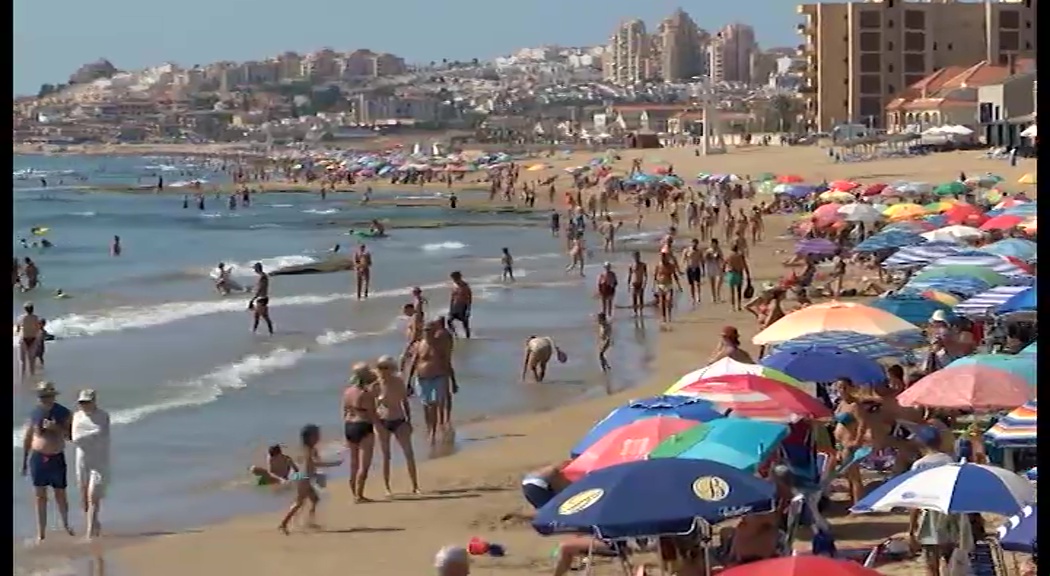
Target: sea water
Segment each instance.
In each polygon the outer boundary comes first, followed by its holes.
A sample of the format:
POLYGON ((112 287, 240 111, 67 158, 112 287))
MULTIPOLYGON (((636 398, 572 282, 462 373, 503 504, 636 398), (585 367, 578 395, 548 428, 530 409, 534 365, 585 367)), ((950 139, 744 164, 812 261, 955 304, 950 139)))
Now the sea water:
MULTIPOLYGON (((340 438, 340 398, 351 363, 403 351, 404 331, 399 312, 413 286, 421 286, 435 312, 447 309, 450 271, 460 270, 475 292, 474 339, 457 342, 455 362, 462 393, 456 396, 456 417, 462 421, 515 412, 551 408, 579 396, 638 383, 645 353, 644 336, 622 324, 610 359, 616 370, 610 379, 600 377, 594 352, 594 265, 585 280, 564 273, 564 240, 551 237, 542 215, 485 213, 437 206, 362 206, 356 194, 274 193, 253 195, 251 206, 228 210, 225 199, 207 193, 205 209, 183 208, 183 196, 169 186, 199 179, 221 183, 223 174, 199 162, 159 158, 15 156, 14 191, 14 256, 34 258, 41 270, 42 287, 13 299, 13 318, 30 298, 58 340, 48 343, 45 376, 61 390, 60 401, 72 408, 78 388, 93 388, 112 419, 114 473, 104 515, 109 533, 192 525, 251 510, 277 510, 284 502, 236 484, 269 443, 293 441, 301 424, 319 423, 331 441, 340 438), (252 285, 251 264, 260 261, 267 270, 324 259, 337 243, 348 256, 360 241, 346 232, 373 219, 390 222, 389 238, 367 241, 375 262, 371 297, 359 302, 352 297, 353 277, 348 273, 274 277, 271 281, 271 311, 277 335, 252 335, 246 295, 218 296, 210 278, 218 261, 232 266, 235 279, 252 285), (532 334, 552 335, 569 355, 569 363, 552 367, 548 383, 523 385, 519 380, 524 341, 532 334), (517 283, 500 283, 500 248, 506 246, 514 253, 517 283), (31 227, 46 226, 53 249, 21 248, 21 238, 34 243, 31 227), (169 190, 162 194, 134 189, 155 183, 162 175, 169 190), (120 235, 124 254, 113 258, 108 248, 114 235, 120 235), (129 192, 100 192, 91 188, 124 186, 129 192), (62 289, 70 298, 54 299, 55 289, 62 289)), ((32 535, 31 491, 26 481, 17 478, 13 495, 15 539, 32 535)), ((31 384, 20 384, 14 375, 13 447, 20 450, 23 421, 34 401, 31 384)), ((389 196, 420 197, 434 192, 414 188, 389 196)), ((402 470, 395 468, 395 484, 407 484, 402 470)), ((427 457, 417 434, 417 453, 427 457)))

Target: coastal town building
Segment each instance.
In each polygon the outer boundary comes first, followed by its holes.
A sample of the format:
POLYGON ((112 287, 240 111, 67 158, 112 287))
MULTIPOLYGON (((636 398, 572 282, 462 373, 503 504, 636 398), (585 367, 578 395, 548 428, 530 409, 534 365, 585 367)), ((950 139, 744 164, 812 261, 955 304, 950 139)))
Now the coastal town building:
POLYGON ((1026 128, 1036 122, 1036 71, 1022 71, 1011 75, 999 82, 979 87, 977 91, 977 108, 976 131, 989 146, 1019 147, 1024 143, 1021 134, 1026 128))
POLYGON ((943 0, 928 2, 897 0, 868 0, 859 2, 804 4, 797 7, 806 20, 797 27, 805 42, 797 48, 806 61, 807 122, 816 129, 827 131, 841 123, 863 123, 879 129, 886 124, 885 107, 905 88, 919 83, 939 69, 958 66, 968 68, 982 62, 1003 66, 1015 59, 1034 56, 1037 46, 1037 2, 1033 0, 991 0, 977 3, 943 0))
POLYGON ((710 42, 708 50, 709 62, 709 74, 712 82, 737 82, 747 84, 753 83, 752 72, 752 62, 758 50, 754 30, 751 26, 738 23, 734 23, 726 26, 716 33, 710 42))
POLYGON ((697 76, 706 76, 707 70, 706 53, 708 34, 699 28, 690 16, 680 8, 660 23, 656 33, 656 42, 659 47, 658 74, 661 79, 672 82, 688 81, 697 76))
POLYGON ((653 77, 653 63, 651 57, 652 45, 643 20, 633 19, 620 24, 610 39, 603 63, 603 77, 606 81, 620 85, 632 84, 644 81, 653 77))

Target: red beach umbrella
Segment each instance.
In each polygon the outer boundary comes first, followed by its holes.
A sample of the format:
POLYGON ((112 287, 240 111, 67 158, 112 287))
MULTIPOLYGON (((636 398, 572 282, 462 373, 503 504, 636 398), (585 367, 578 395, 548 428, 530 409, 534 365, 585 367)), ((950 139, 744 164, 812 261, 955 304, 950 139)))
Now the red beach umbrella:
POLYGON ((860 187, 860 184, 851 181, 843 180, 838 180, 830 183, 829 188, 833 190, 848 192, 860 187))
POLYGON ((731 375, 704 379, 680 388, 675 394, 695 397, 706 400, 724 409, 732 409, 733 416, 780 422, 788 422, 809 418, 826 418, 831 416, 829 409, 821 402, 800 389, 771 378, 754 375, 731 375))
POLYGON ((814 218, 822 220, 834 220, 843 218, 837 211, 844 205, 839 203, 828 203, 820 206, 815 209, 812 215, 814 218))
POLYGON ((863 196, 873 196, 881 193, 887 186, 887 184, 881 183, 876 183, 870 185, 866 187, 862 193, 863 196))
POLYGON ((786 184, 801 183, 804 181, 802 177, 798 175, 790 174, 784 174, 786 175, 781 175, 776 178, 776 182, 786 184))
POLYGON ((816 574, 823 576, 881 576, 878 571, 865 567, 859 563, 850 561, 834 559, 822 556, 801 555, 776 558, 750 563, 723 571, 720 576, 812 576, 816 574))
POLYGON ((975 226, 979 226, 985 222, 987 218, 981 209, 970 204, 962 203, 957 203, 943 213, 946 218, 948 223, 953 225, 960 224, 975 226))
POLYGON ((1007 230, 1015 227, 1025 220, 1020 216, 1003 214, 990 219, 983 223, 980 227, 981 230, 1007 230))
POLYGON ((593 444, 564 468, 563 473, 569 480, 574 481, 593 471, 610 466, 644 459, 662 441, 668 437, 698 425, 696 421, 673 417, 658 416, 639 420, 615 429, 593 444))
POLYGON ((969 364, 961 366, 950 366, 927 375, 898 395, 897 399, 902 406, 910 406, 949 409, 964 409, 982 411, 1009 409, 1022 405, 1031 399, 1030 386, 1026 380, 1009 372, 984 365, 969 364))

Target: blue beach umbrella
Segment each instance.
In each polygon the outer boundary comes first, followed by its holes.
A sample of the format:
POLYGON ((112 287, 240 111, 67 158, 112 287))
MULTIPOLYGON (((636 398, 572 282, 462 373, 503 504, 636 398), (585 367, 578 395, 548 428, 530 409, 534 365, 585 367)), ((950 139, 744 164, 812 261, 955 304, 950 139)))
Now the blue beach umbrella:
POLYGON ((1006 314, 1018 312, 1031 312, 1036 310, 1037 306, 1037 293, 1036 286, 1034 285, 1014 295, 996 308, 996 312, 1000 314, 1006 314))
POLYGON ((853 249, 857 252, 874 252, 900 248, 922 244, 928 241, 917 233, 900 230, 890 230, 872 236, 863 241, 853 249))
POLYGON ((670 436, 657 445, 649 454, 649 459, 678 458, 713 461, 731 466, 739 470, 752 473, 775 452, 789 432, 788 427, 783 424, 740 418, 722 418, 670 436))
POLYGON ((905 287, 916 291, 931 290, 946 292, 967 298, 988 290, 992 286, 981 278, 967 277, 929 277, 910 281, 905 287))
POLYGON ((694 529, 698 519, 713 524, 748 514, 771 511, 774 505, 775 489, 773 484, 757 477, 720 463, 701 460, 666 458, 625 463, 598 470, 571 484, 537 512, 531 526, 542 535, 562 533, 588 533, 603 539, 612 539, 688 533, 694 529))
POLYGON ((997 530, 1001 548, 1006 551, 1026 553, 1034 553, 1037 543, 1037 505, 1024 506, 1018 513, 1010 517, 997 530))
POLYGON ((1026 290, 1026 286, 999 286, 978 293, 955 306, 953 310, 957 315, 974 316, 979 316, 990 314, 1012 297, 1026 290))
POLYGON ((612 431, 642 419, 661 416, 681 418, 698 422, 707 422, 725 416, 711 403, 694 397, 663 395, 630 401, 627 405, 615 409, 591 428, 569 453, 574 459, 612 431))
POLYGON ((779 349, 774 353, 758 361, 761 365, 778 370, 804 382, 830 382, 842 377, 848 377, 856 383, 870 385, 886 382, 886 376, 884 370, 876 361, 861 353, 830 346, 812 346, 793 350, 779 349))
POLYGON ((933 313, 938 310, 942 310, 951 315, 951 307, 943 303, 919 296, 903 295, 899 294, 893 296, 877 298, 867 304, 895 315, 915 325, 925 325, 933 313))
POLYGON ((943 257, 961 253, 964 249, 955 243, 949 242, 933 241, 918 245, 905 247, 890 256, 883 262, 882 266, 887 269, 902 268, 914 268, 927 265, 943 257))
POLYGON ((1034 387, 1037 383, 1036 361, 1034 356, 1026 354, 1015 355, 1011 354, 976 354, 963 357, 951 362, 948 366, 957 366, 978 365, 1005 371, 1025 380, 1030 385, 1034 387))
POLYGON ((1015 205, 1001 210, 1001 214, 1007 215, 1026 216, 1035 216, 1037 213, 1037 203, 1033 202, 1029 203, 1024 203, 1015 205))
POLYGON ((1019 238, 1007 238, 982 247, 979 251, 1001 256, 1012 257, 1027 261, 1036 256, 1037 252, 1037 247, 1036 243, 1030 240, 1019 238))
POLYGON ((1030 482, 1016 473, 999 467, 968 463, 956 463, 909 471, 890 479, 860 500, 851 510, 855 512, 888 512, 894 508, 928 509, 947 514, 980 513, 989 513, 1007 516, 1015 513, 1025 505, 1036 503, 1036 492, 1030 482))
POLYGON ((874 360, 886 358, 905 358, 909 353, 907 349, 907 345, 918 345, 922 343, 921 335, 909 336, 905 341, 891 343, 884 339, 871 335, 849 331, 826 331, 809 334, 783 342, 773 347, 776 352, 799 351, 804 351, 814 347, 821 348, 827 347, 835 349, 854 352, 874 360))
POLYGON ((670 186, 681 186, 685 183, 677 176, 670 175, 662 177, 661 182, 670 186))

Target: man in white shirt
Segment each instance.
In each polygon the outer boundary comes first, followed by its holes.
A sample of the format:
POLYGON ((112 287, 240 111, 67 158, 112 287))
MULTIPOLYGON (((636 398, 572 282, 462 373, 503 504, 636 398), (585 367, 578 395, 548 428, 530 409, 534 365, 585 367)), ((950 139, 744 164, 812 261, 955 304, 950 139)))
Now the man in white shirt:
POLYGON ((76 467, 82 505, 87 521, 86 537, 90 539, 99 536, 101 529, 98 519, 100 506, 110 474, 110 418, 107 412, 98 407, 95 390, 86 389, 79 392, 77 399, 78 410, 72 416, 72 442, 76 448, 76 467))

